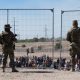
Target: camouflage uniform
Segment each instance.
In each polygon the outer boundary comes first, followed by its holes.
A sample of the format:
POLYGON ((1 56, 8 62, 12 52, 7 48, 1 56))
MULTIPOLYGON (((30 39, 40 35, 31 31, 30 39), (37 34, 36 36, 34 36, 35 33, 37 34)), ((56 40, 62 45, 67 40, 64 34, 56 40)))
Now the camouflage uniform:
POLYGON ((72 71, 75 71, 76 58, 75 58, 77 54, 77 59, 80 59, 80 48, 79 50, 80 46, 80 28, 78 27, 74 28, 72 28, 67 34, 67 40, 71 43, 70 46, 71 44, 70 53, 72 61, 72 71))
MULTIPOLYGON (((6 66, 8 55, 9 55, 10 60, 10 64, 12 68, 13 72, 15 70, 16 72, 14 62, 14 42, 18 39, 16 39, 14 34, 10 31, 10 32, 3 31, 0 37, 1 41, 0 39, 0 43, 2 44, 3 54, 4 54, 3 63, 3 70, 6 66)), ((10 28, 10 26, 8 26, 6 27, 10 28)))

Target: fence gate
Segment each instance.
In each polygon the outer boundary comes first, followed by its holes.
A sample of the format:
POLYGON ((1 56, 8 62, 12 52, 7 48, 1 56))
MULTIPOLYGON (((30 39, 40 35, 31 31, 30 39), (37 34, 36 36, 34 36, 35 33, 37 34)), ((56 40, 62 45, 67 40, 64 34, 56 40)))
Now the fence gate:
POLYGON ((66 40, 67 32, 71 29, 73 20, 77 20, 78 22, 78 26, 80 26, 80 10, 73 10, 63 11, 62 9, 61 14, 61 44, 62 44, 60 52, 60 57, 64 57, 68 59, 70 59, 69 50, 70 46, 69 45, 71 44, 67 41, 66 40))
POLYGON ((0 32, 4 30, 4 25, 6 24, 10 24, 12 28, 11 27, 11 31, 13 31, 16 35, 17 33, 17 38, 18 40, 16 44, 15 54, 16 55, 14 56, 18 58, 14 58, 17 59, 21 57, 29 57, 31 61, 32 60, 34 59, 34 58, 43 56, 44 58, 44 60, 48 58, 48 56, 52 58, 50 59, 54 59, 54 9, 0 9, 0 32), (29 49, 29 54, 28 52, 29 49))

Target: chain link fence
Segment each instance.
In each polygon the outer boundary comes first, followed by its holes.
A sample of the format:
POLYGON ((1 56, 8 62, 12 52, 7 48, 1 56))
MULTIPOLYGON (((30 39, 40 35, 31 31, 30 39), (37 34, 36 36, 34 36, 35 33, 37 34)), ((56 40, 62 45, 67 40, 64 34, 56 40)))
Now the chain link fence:
MULTIPOLYGON (((17 34, 17 37, 16 37, 18 40, 16 44, 15 45, 15 59, 21 57, 28 57, 33 58, 35 56, 39 57, 44 56, 46 56, 47 59, 47 56, 51 57, 53 61, 54 57, 54 9, 0 9, 0 31, 1 33, 4 29, 4 25, 6 24, 10 24, 12 28, 11 27, 11 31, 15 34, 17 34)), ((0 46, 1 53, 2 55, 2 50, 0 46)))

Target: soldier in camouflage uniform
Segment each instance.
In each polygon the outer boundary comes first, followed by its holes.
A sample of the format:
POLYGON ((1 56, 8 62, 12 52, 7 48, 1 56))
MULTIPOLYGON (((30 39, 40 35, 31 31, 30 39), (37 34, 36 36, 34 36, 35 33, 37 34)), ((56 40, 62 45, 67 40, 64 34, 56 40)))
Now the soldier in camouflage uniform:
POLYGON ((7 61, 8 55, 9 55, 11 67, 12 67, 12 72, 19 72, 15 69, 14 58, 14 42, 18 39, 16 39, 14 34, 12 34, 14 33, 10 31, 10 27, 11 28, 9 24, 6 24, 4 27, 5 31, 2 31, 2 34, 0 36, 0 42, 2 45, 3 52, 4 56, 3 61, 3 72, 5 72, 5 69, 7 61))
POLYGON ((74 20, 73 23, 73 27, 71 29, 67 34, 67 41, 71 42, 70 43, 71 48, 70 49, 70 53, 72 61, 72 71, 75 71, 76 57, 77 55, 77 62, 78 60, 80 64, 80 27, 79 29, 77 20, 74 20))

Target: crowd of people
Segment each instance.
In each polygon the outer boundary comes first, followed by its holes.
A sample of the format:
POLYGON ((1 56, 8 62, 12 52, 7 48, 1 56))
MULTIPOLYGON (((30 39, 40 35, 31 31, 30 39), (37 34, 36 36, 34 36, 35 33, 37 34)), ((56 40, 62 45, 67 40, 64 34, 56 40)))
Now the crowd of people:
POLYGON ((18 67, 31 67, 38 68, 45 67, 43 68, 48 67, 50 67, 52 64, 52 58, 48 56, 46 57, 45 55, 40 57, 35 56, 31 57, 16 57, 15 60, 15 66, 18 67))
MULTIPOLYGON (((53 62, 53 59, 51 57, 44 55, 40 57, 35 56, 29 57, 30 56, 26 56, 22 57, 24 56, 16 57, 15 58, 14 63, 15 61, 15 66, 20 68, 24 67, 33 68, 50 68, 59 69, 63 69, 70 70, 71 66, 71 61, 67 61, 66 58, 63 58, 59 59, 59 58, 53 62)), ((1 54, 0 56, 0 63, 1 65, 3 61, 3 57, 1 54)), ((9 66, 12 66, 10 64, 9 62, 9 66)))
MULTIPOLYGON (((66 58, 58 58, 56 61, 55 59, 53 63, 53 59, 51 57, 44 55, 43 56, 37 57, 38 56, 26 57, 21 56, 23 57, 16 57, 15 60, 15 66, 20 68, 24 67, 31 68, 36 68, 40 69, 53 68, 59 70, 69 70, 67 71, 71 70, 71 66, 72 66, 71 60, 66 60, 66 58)), ((80 64, 76 63, 75 68, 75 70, 79 70, 80 66, 80 64)))
MULTIPOLYGON (((18 68, 36 68, 40 69, 53 68, 59 70, 59 69, 62 70, 69 70, 67 71, 71 70, 71 64, 72 66, 71 61, 72 60, 68 61, 67 62, 66 58, 58 58, 56 61, 55 59, 53 63, 53 59, 51 57, 44 55, 40 57, 35 56, 29 57, 30 56, 25 56, 15 57, 15 61, 14 59, 15 63, 15 66, 18 68)), ((2 65, 3 61, 3 55, 0 55, 0 65, 2 65)), ((75 66, 75 70, 79 70, 80 64, 76 64, 75 66)), ((10 62, 9 63, 9 67, 11 67, 10 62)))

